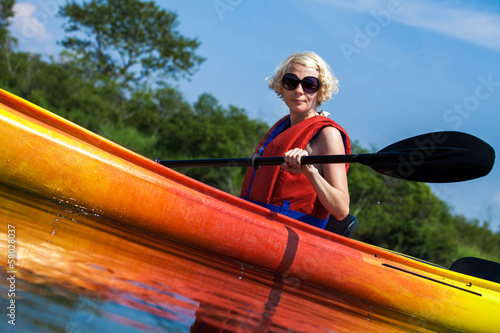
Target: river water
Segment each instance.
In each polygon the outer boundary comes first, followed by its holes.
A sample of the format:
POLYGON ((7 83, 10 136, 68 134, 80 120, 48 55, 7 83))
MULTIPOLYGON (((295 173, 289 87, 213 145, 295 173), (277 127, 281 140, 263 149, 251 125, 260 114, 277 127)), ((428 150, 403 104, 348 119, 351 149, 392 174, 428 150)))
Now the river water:
POLYGON ((133 220, 123 224, 68 206, 60 202, 48 200, 5 185, 0 184, 0 270, 1 332, 277 332, 450 332, 443 328, 416 318, 372 305, 253 267, 239 261, 204 252, 131 227, 133 220))

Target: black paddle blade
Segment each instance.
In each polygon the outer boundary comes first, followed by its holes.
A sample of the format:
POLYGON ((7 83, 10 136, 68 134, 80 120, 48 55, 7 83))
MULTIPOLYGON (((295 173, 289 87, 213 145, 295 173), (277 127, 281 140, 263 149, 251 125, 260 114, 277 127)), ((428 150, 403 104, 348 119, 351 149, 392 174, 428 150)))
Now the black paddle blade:
POLYGON ((495 262, 483 259, 472 257, 465 257, 455 261, 450 268, 450 270, 480 278, 498 283, 500 283, 500 263, 495 262))
POLYGON ((385 175, 407 180, 434 183, 458 182, 477 178, 487 175, 494 165, 495 155, 494 149, 488 144, 476 137, 465 133, 450 131, 445 131, 420 135, 397 142, 379 151, 377 155, 387 155, 388 159, 381 159, 375 162, 360 162, 385 175))

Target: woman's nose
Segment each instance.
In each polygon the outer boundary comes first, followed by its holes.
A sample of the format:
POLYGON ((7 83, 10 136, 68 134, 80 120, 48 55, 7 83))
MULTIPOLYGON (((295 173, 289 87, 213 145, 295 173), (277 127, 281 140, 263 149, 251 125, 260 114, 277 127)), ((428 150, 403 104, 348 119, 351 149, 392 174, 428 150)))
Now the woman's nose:
POLYGON ((295 93, 298 94, 303 94, 304 92, 302 87, 302 83, 299 83, 295 89, 294 90, 295 93))

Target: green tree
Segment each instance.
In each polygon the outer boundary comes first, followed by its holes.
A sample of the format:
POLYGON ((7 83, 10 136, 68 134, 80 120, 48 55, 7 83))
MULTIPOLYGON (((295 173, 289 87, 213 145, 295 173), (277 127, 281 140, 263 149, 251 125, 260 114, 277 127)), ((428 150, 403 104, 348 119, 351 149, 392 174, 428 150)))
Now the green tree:
MULTIPOLYGON (((262 122, 249 119, 244 110, 233 106, 226 108, 222 107, 214 97, 208 94, 202 94, 190 110, 186 108, 178 108, 173 112, 169 113, 164 124, 159 132, 158 145, 158 151, 164 151, 170 154, 163 158, 174 159, 213 158, 248 157, 252 154, 259 141, 268 129, 268 125, 262 122)), ((243 167, 228 167, 226 168, 192 168, 180 170, 188 175, 205 183, 231 193, 238 194, 246 171, 243 167)))
POLYGON ((15 3, 15 0, 0 0, 0 29, 5 30, 4 34, 7 34, 7 28, 9 25, 9 20, 14 14, 13 7, 15 3))
POLYGON ((175 30, 178 24, 176 14, 159 8, 154 2, 145 2, 137 0, 92 0, 81 4, 73 0, 60 9, 60 15, 69 19, 65 31, 69 33, 80 33, 74 36, 65 38, 61 43, 67 50, 66 54, 76 61, 85 71, 87 75, 92 76, 104 77, 121 84, 136 86, 147 83, 165 83, 168 78, 176 78, 193 74, 197 67, 204 59, 194 53, 201 43, 196 39, 190 39, 181 35, 175 30))
POLYGON ((10 23, 9 19, 14 16, 13 8, 16 0, 0 0, 0 46, 3 50, 2 54, 7 51, 10 52, 11 46, 16 40, 9 35, 8 27, 10 23))
POLYGON ((127 119, 126 124, 132 125, 142 132, 155 136, 166 126, 169 126, 168 122, 171 122, 175 115, 180 114, 192 114, 191 106, 185 101, 183 96, 177 89, 170 87, 163 87, 158 89, 144 89, 134 92, 123 110, 127 119))

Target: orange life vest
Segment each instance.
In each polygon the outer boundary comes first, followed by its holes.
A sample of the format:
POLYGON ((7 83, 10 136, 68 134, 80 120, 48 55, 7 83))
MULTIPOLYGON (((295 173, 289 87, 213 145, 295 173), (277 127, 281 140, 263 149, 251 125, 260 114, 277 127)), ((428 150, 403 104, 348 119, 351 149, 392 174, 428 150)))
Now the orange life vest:
MULTIPOLYGON (((329 213, 320 202, 316 193, 308 179, 302 174, 281 171, 280 166, 263 166, 256 170, 252 167, 248 168, 241 188, 241 197, 249 200, 271 205, 282 206, 285 202, 290 201, 289 209, 323 220, 328 219, 329 213)), ((346 155, 351 153, 350 141, 346 131, 339 125, 331 119, 319 115, 307 119, 291 127, 289 116, 285 116, 272 127, 260 142, 255 152, 263 157, 270 156, 282 156, 291 149, 296 148, 305 149, 307 145, 318 132, 325 127, 332 126, 338 129, 342 133, 346 155)), ((349 167, 346 163, 346 173, 349 167)))

